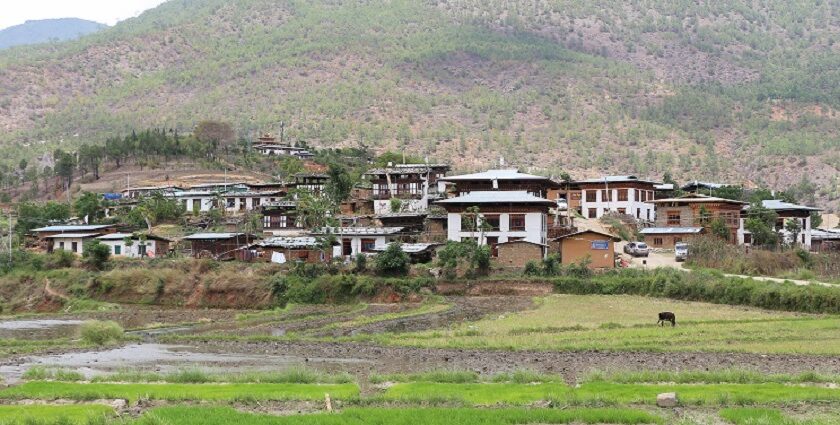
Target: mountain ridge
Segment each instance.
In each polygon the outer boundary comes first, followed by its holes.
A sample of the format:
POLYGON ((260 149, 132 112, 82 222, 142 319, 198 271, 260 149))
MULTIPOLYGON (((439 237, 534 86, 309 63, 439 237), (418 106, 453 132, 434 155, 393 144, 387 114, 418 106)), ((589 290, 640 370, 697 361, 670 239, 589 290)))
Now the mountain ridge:
POLYGON ((18 46, 42 43, 53 41, 62 41, 71 40, 100 30, 109 26, 93 21, 76 18, 58 18, 56 19, 28 20, 21 24, 8 27, 0 30, 0 50, 18 46))
POLYGON ((276 129, 283 120, 288 137, 318 146, 370 146, 377 150, 398 149, 454 163, 458 170, 470 171, 494 165, 500 157, 517 166, 556 174, 563 170, 582 177, 613 173, 661 176, 668 171, 678 178, 748 182, 784 189, 797 185, 813 195, 807 201, 834 208, 840 205, 840 130, 840 73, 836 72, 839 30, 835 1, 769 1, 755 8, 742 1, 710 5, 679 1, 544 1, 524 4, 500 0, 352 1, 172 0, 135 18, 74 42, 23 48, 17 58, 0 52, 0 110, 1 144, 43 151, 81 141, 96 141, 137 128, 166 127, 185 132, 203 118, 230 121, 244 138, 276 129))

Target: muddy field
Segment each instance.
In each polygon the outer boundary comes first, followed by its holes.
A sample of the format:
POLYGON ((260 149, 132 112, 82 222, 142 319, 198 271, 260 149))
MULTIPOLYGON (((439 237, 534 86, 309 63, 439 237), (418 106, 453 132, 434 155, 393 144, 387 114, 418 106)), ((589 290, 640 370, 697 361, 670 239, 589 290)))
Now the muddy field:
POLYGON ((525 352, 397 347, 353 342, 259 341, 226 340, 217 336, 281 336, 293 332, 297 335, 339 337, 362 333, 367 334, 394 333, 446 328, 458 323, 509 314, 533 308, 533 299, 529 296, 449 296, 431 306, 422 304, 380 304, 333 306, 303 306, 281 312, 249 312, 225 310, 188 310, 124 307, 120 311, 0 321, 0 337, 46 339, 71 333, 81 320, 93 318, 115 320, 131 331, 134 341, 123 346, 98 349, 45 350, 40 354, 10 357, 0 360, 0 374, 8 384, 16 382, 27 369, 35 365, 53 366, 77 370, 88 376, 130 369, 164 372, 197 367, 225 371, 250 370, 277 370, 300 365, 333 372, 345 371, 364 378, 373 373, 415 372, 437 369, 472 370, 484 375, 526 369, 563 375, 568 382, 575 382, 591 370, 710 370, 726 368, 748 369, 770 373, 789 373, 807 371, 840 373, 840 357, 822 356, 713 353, 585 352, 525 352), (170 335, 191 336, 187 341, 163 342, 170 335))

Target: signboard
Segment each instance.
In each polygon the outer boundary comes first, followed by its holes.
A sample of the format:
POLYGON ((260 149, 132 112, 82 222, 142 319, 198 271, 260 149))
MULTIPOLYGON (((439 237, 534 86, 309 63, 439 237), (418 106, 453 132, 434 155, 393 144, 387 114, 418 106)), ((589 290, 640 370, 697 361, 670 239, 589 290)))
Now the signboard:
POLYGON ((594 250, 608 250, 609 248, 609 241, 603 240, 596 240, 591 242, 591 249, 594 250))

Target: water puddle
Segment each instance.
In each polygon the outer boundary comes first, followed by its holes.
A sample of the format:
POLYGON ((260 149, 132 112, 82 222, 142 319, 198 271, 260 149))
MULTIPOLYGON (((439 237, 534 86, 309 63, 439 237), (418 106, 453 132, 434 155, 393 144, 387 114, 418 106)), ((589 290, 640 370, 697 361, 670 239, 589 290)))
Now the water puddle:
POLYGON ((211 370, 216 372, 261 371, 277 371, 304 364, 327 369, 339 369, 341 365, 364 363, 372 363, 367 360, 351 358, 317 358, 309 357, 236 353, 198 352, 187 346, 142 343, 101 351, 93 351, 29 357, 22 363, 14 365, 0 365, 0 374, 7 383, 17 383, 25 371, 34 366, 54 367, 78 371, 88 377, 130 369, 134 371, 146 371, 166 373, 188 368, 197 368, 211 370))
POLYGON ((75 333, 75 330, 84 322, 79 320, 59 320, 44 319, 40 320, 20 320, 0 321, 0 338, 8 338, 34 340, 37 339, 48 339, 62 337, 75 333))

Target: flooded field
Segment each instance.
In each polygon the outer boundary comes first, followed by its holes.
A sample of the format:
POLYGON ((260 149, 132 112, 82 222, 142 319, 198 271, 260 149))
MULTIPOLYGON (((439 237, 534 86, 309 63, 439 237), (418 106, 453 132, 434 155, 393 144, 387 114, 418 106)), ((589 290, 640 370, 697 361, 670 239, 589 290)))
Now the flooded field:
POLYGON ((47 339, 60 337, 75 333, 83 321, 67 319, 63 320, 53 319, 35 319, 31 320, 14 320, 0 321, 0 338, 29 339, 47 339))

